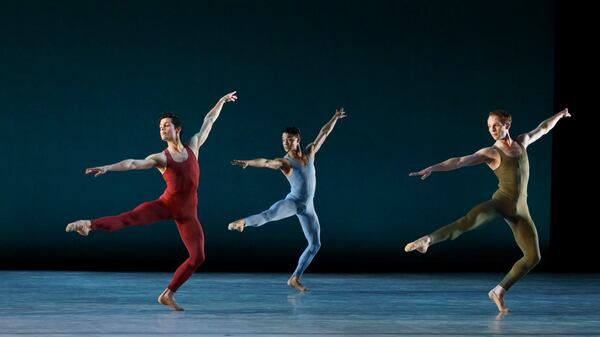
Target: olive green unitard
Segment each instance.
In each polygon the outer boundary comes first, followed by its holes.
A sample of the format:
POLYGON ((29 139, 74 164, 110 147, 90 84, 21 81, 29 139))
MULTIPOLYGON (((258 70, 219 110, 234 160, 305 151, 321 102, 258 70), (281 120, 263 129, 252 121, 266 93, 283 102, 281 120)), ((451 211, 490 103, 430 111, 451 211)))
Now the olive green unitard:
POLYGON ((505 154, 501 149, 494 147, 501 156, 501 164, 494 172, 499 181, 498 190, 493 194, 492 199, 479 204, 472 209, 463 217, 450 224, 439 229, 429 235, 431 240, 430 245, 450 239, 454 239, 462 234, 496 218, 503 217, 510 226, 516 241, 524 256, 514 264, 511 270, 499 284, 507 290, 516 282, 529 272, 540 261, 540 253, 536 228, 530 215, 527 203, 527 188, 529 176, 529 166, 528 157, 524 147, 516 141, 522 149, 522 154, 517 157, 511 157, 505 154))

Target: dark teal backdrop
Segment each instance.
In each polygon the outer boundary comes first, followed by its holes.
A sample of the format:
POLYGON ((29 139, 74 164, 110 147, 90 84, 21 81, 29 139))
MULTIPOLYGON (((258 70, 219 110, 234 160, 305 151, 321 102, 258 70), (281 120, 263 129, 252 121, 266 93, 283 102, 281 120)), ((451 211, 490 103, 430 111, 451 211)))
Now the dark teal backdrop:
MULTIPOLYGON (((207 270, 292 270, 306 243, 296 217, 239 234, 226 231, 229 221, 261 211, 285 196, 290 188, 282 174, 271 170, 241 169, 228 165, 231 159, 283 156, 279 135, 283 126, 294 125, 302 129, 304 146, 311 141, 338 106, 344 106, 350 117, 339 122, 317 156, 317 193, 315 201, 322 227, 322 249, 311 270, 321 271, 407 270, 422 267, 455 268, 474 265, 505 270, 520 254, 505 223, 499 220, 451 242, 434 247, 426 257, 402 252, 404 244, 463 215, 475 204, 489 198, 497 186, 494 175, 485 165, 434 175, 424 182, 407 174, 452 156, 469 154, 493 142, 486 129, 487 111, 504 107, 514 115, 513 136, 532 129, 553 113, 554 14, 552 1, 328 1, 207 1, 203 2, 163 1, 37 1, 0 4, 0 93, 4 163, 0 167, 4 184, 1 199, 0 267, 95 268, 174 268, 186 254, 174 224, 169 222, 112 233, 94 233, 87 239, 63 231, 69 221, 120 213, 159 196, 165 185, 157 170, 111 173, 97 179, 83 174, 85 168, 129 158, 142 158, 165 148, 159 137, 157 115, 172 110, 184 119, 184 140, 200 128, 204 115, 223 94, 237 89, 239 101, 226 105, 209 138, 200 151, 201 177, 198 213, 206 234, 207 270)), ((547 249, 550 215, 551 134, 529 148, 531 167, 529 206, 537 225, 543 249, 547 249)))

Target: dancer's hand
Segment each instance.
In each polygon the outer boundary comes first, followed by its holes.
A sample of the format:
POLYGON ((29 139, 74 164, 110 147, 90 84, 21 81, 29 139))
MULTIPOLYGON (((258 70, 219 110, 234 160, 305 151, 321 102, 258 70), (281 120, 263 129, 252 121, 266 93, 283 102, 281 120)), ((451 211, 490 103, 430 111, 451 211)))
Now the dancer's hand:
POLYGON ((561 111, 563 117, 571 117, 571 115, 568 110, 568 108, 565 108, 565 109, 561 111))
POLYGON ((336 109, 336 112, 334 116, 338 119, 341 119, 347 117, 346 111, 345 113, 343 106, 342 108, 338 109, 336 109))
POLYGON ((238 99, 237 98, 236 93, 238 91, 234 91, 227 94, 220 99, 222 101, 225 103, 229 102, 233 102, 238 99))
POLYGON ((413 172, 409 173, 409 176, 420 176, 421 178, 421 180, 425 180, 427 177, 431 175, 432 171, 431 167, 429 167, 417 172, 413 172))
POLYGON ((107 166, 102 166, 98 167, 88 168, 85 170, 85 174, 94 174, 94 177, 97 177, 106 173, 108 170, 107 166))
POLYGON ((248 167, 248 162, 244 160, 232 160, 231 163, 233 165, 242 167, 244 169, 248 167))

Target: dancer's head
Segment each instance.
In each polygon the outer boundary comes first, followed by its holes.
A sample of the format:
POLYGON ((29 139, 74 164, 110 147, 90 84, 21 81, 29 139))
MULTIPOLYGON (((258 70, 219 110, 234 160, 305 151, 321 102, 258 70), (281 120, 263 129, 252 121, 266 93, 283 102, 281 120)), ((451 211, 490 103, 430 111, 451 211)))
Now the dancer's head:
POLYGON ((181 121, 178 116, 171 112, 166 112, 161 115, 159 119, 160 135, 162 140, 167 141, 175 141, 179 138, 182 127, 181 121))
POLYGON ((287 127, 283 130, 282 137, 282 143, 285 151, 288 152, 291 150, 298 150, 300 147, 300 143, 301 137, 299 128, 294 127, 287 127))
POLYGON ((491 136, 496 140, 502 139, 508 136, 510 126, 512 122, 512 117, 506 110, 498 109, 490 112, 487 121, 488 130, 491 136))

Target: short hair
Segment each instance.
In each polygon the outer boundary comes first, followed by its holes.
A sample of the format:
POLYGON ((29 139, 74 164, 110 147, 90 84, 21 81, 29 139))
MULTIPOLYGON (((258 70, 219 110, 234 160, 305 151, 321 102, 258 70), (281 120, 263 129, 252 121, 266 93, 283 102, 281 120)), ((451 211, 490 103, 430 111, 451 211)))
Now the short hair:
POLYGON ((490 112, 489 111, 489 116, 496 116, 500 118, 502 123, 505 124, 512 124, 512 115, 505 110, 501 109, 497 109, 490 112))
POLYGON ((180 118, 175 114, 172 112, 165 112, 160 115, 159 122, 159 124, 161 120, 165 118, 170 118, 172 123, 175 127, 176 128, 180 128, 182 127, 182 123, 180 118))
POLYGON ((283 133, 287 133, 288 134, 298 136, 296 137, 301 138, 301 134, 300 129, 299 129, 296 127, 287 127, 283 129, 283 133))

